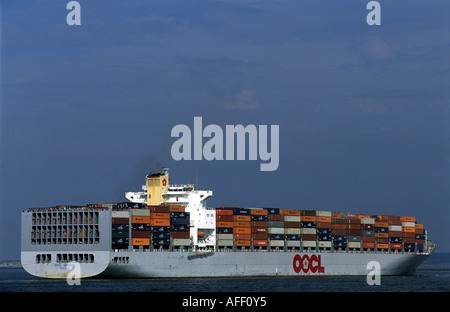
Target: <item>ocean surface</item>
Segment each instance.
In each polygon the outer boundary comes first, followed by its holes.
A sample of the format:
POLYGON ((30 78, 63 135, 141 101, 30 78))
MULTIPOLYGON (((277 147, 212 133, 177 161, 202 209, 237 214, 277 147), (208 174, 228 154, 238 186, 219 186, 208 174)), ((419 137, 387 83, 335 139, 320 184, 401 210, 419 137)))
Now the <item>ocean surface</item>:
POLYGON ((122 280, 88 279, 81 279, 80 285, 70 285, 64 280, 43 279, 32 276, 21 268, 0 268, 0 292, 144 292, 279 292, 450 292, 450 253, 444 253, 440 254, 436 253, 422 264, 418 269, 416 275, 412 276, 385 277, 381 276, 380 285, 368 285, 366 277, 325 277, 313 278, 309 277, 297 278, 222 278, 208 279, 200 278, 178 279, 126 279, 122 280))

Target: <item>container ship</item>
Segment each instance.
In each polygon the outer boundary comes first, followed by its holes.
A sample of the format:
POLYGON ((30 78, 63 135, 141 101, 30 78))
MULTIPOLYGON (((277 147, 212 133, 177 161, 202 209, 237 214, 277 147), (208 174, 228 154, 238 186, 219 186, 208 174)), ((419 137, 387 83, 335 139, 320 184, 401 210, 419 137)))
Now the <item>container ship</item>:
POLYGON ((434 250, 436 245, 428 239, 426 229, 413 216, 363 215, 347 212, 321 211, 295 209, 224 207, 208 208, 205 201, 213 195, 211 190, 196 190, 193 185, 169 185, 169 170, 163 168, 162 172, 148 175, 142 191, 125 193, 128 202, 117 203, 89 204, 82 206, 58 206, 43 208, 32 208, 22 211, 21 246, 21 264, 29 274, 46 278, 66 278, 74 272, 76 263, 78 277, 117 278, 261 277, 338 276, 365 276, 372 270, 369 263, 378 262, 380 275, 414 275, 417 268, 434 250))

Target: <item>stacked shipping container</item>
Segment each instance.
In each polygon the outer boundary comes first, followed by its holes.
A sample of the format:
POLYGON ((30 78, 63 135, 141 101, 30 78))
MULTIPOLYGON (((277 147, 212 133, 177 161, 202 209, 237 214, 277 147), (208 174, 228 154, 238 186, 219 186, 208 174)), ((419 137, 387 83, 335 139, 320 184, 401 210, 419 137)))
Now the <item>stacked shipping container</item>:
POLYGON ((240 247, 244 246, 280 248, 296 248, 300 247, 312 249, 318 248, 328 250, 332 248, 339 250, 376 250, 393 250, 404 249, 408 251, 422 250, 425 237, 422 224, 416 224, 414 218, 410 217, 359 215, 347 212, 339 213, 328 211, 301 210, 270 208, 259 209, 233 208, 221 207, 216 210, 217 247, 240 247))

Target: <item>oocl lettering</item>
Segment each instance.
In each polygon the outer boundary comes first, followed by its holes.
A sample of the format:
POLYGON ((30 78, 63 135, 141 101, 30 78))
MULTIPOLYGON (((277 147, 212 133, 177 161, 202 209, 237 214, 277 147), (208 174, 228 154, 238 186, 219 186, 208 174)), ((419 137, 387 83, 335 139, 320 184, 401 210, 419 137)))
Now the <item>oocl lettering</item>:
POLYGON ((301 272, 305 273, 309 273, 307 272, 316 273, 323 273, 325 272, 325 268, 321 265, 321 255, 313 255, 309 256, 305 254, 305 255, 301 256, 297 254, 297 255, 294 256, 293 263, 293 268, 296 274, 301 272))

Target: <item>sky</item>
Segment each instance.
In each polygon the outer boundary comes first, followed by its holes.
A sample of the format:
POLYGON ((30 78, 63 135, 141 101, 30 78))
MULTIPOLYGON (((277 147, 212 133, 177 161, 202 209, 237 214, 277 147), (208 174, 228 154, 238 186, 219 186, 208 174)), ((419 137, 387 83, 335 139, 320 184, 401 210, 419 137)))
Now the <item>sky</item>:
POLYGON ((69 26, 66 21, 68 1, 46 1, 2 0, 0 4, 1 33, 0 146, 0 260, 20 259, 20 211, 33 207, 126 201, 124 192, 140 191, 146 174, 159 171, 163 167, 170 167, 170 183, 195 183, 198 189, 213 190, 214 196, 208 200, 208 206, 270 207, 354 212, 359 214, 413 216, 428 229, 429 238, 438 243, 438 252, 450 252, 448 229, 450 222, 450 26, 448 1, 381 1, 381 26, 369 26, 366 21, 368 1, 355 0, 335 1, 328 0, 276 1, 257 0, 189 1, 81 1, 81 26, 69 26), (279 167, 273 171, 260 171, 260 160, 173 160, 170 148, 177 139, 170 136, 172 128, 180 124, 193 128, 194 116, 202 117, 203 125, 275 125, 279 125, 279 167))

